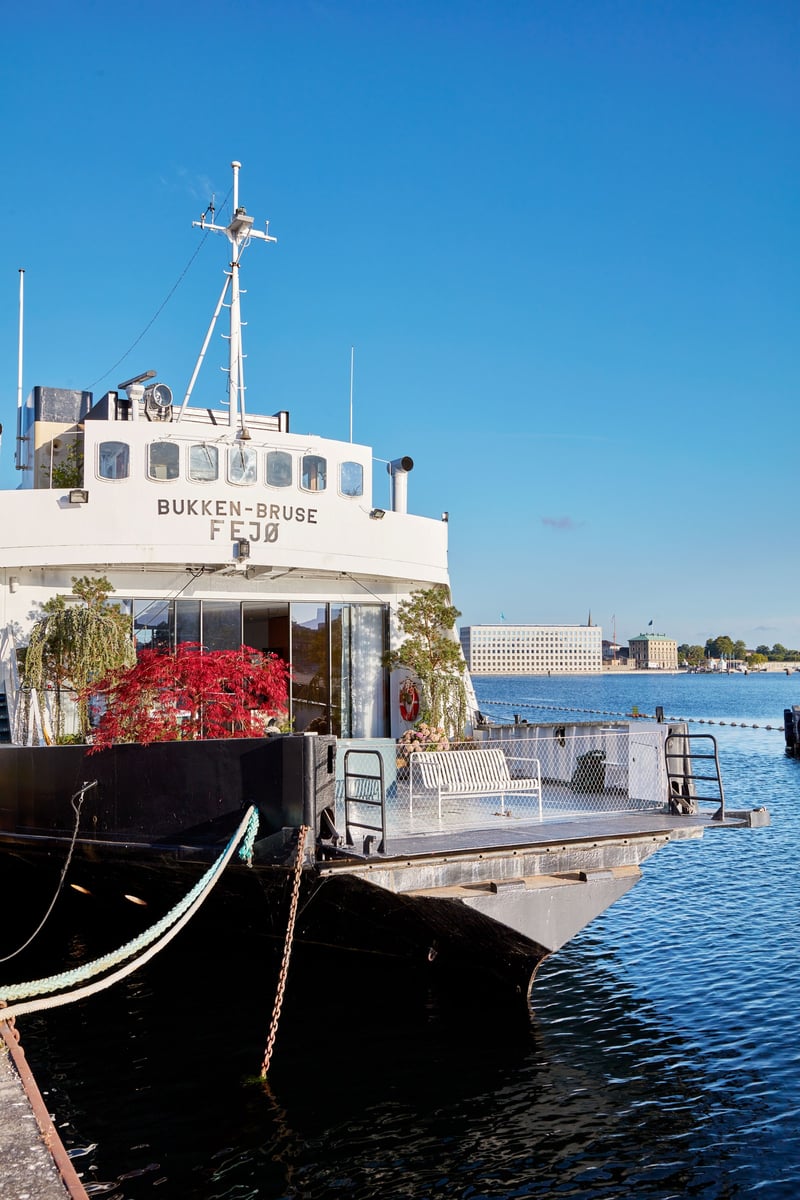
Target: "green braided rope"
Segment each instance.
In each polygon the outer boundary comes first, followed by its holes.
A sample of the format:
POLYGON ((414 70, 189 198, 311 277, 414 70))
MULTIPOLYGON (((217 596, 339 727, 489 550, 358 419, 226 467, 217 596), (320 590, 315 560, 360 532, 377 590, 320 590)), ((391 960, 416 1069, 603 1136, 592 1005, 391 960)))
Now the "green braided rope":
POLYGON ((240 839, 245 846, 250 838, 254 841, 258 823, 258 810, 252 805, 248 815, 246 829, 242 830, 243 821, 222 853, 186 896, 169 912, 153 926, 128 943, 91 963, 42 979, 15 985, 0 985, 0 998, 6 1002, 54 992, 80 983, 129 959, 158 939, 165 931, 178 921, 221 869, 227 856, 240 839))
POLYGON ((249 866, 252 866, 253 855, 255 840, 259 825, 259 816, 258 809, 254 807, 249 823, 238 852, 238 858, 249 866))

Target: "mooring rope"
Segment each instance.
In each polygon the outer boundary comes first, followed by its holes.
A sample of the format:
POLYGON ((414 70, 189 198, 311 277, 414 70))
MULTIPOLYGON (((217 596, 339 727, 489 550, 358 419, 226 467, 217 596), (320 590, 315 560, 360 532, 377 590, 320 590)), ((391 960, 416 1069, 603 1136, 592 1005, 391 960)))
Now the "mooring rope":
POLYGON ((45 913, 40 922, 24 943, 11 953, 1 958, 0 963, 5 963, 15 957, 28 947, 38 935, 46 923, 62 890, 67 871, 71 862, 80 824, 81 809, 86 792, 97 785, 97 780, 85 782, 79 792, 73 794, 70 802, 76 818, 67 856, 53 897, 45 913))
MULTIPOLYGON (((513 702, 484 699, 479 702, 482 706, 500 707, 513 711, 517 709, 536 709, 551 712, 581 713, 591 715, 600 715, 630 719, 655 719, 655 717, 643 712, 627 712, 591 709, 531 702, 513 702)), ((679 722, 694 723, 757 729, 762 728, 768 730, 783 731, 783 725, 760 724, 748 722, 698 717, 668 716, 664 720, 673 723, 679 722)))
POLYGON ((266 1079, 274 1047, 282 1006, 287 977, 298 905, 299 891, 302 872, 305 840, 309 830, 308 826, 302 825, 299 834, 292 893, 279 978, 267 1042, 261 1069, 261 1080, 266 1079))
POLYGON ((10 1020, 20 1015, 60 1006, 99 992, 129 975, 147 962, 169 943, 197 912, 218 881, 241 841, 248 842, 251 826, 258 823, 258 809, 250 806, 224 851, 183 900, 152 927, 127 944, 91 963, 47 978, 9 986, 0 985, 0 1006, 0 1020, 10 1020), (137 954, 141 954, 111 974, 86 986, 56 995, 45 995, 94 976, 137 954), (23 1004, 8 1004, 9 1000, 23 999, 23 1004), (42 995, 39 1000, 24 998, 42 995))

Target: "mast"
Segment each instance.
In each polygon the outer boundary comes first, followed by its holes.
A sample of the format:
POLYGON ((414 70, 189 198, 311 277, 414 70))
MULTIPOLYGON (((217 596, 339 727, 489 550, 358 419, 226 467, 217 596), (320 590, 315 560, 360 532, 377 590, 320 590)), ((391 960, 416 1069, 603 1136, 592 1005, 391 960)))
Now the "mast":
MULTIPOLYGON (((278 240, 268 234, 268 221, 264 230, 253 229, 254 220, 239 203, 239 173, 241 162, 234 160, 231 165, 233 170, 233 215, 229 226, 221 226, 205 220, 205 215, 192 224, 202 229, 225 234, 232 245, 232 256, 226 285, 220 298, 221 303, 229 283, 231 289, 228 375, 229 421, 231 428, 238 428, 241 433, 245 432, 244 378, 239 275, 239 268, 242 252, 253 238, 273 243, 278 240)), ((201 357, 207 345, 207 338, 201 357)))
POLYGON ((23 375, 23 339, 24 317, 24 277, 25 273, 24 269, 19 269, 19 318, 18 341, 18 374, 17 397, 17 408, 22 409, 23 375))
POLYGON ((24 470, 27 465, 27 456, 23 462, 23 426, 22 422, 23 408, 23 351, 24 329, 24 283, 25 269, 19 269, 19 318, 18 341, 18 372, 17 395, 17 432, 15 454, 15 465, 17 470, 24 470))

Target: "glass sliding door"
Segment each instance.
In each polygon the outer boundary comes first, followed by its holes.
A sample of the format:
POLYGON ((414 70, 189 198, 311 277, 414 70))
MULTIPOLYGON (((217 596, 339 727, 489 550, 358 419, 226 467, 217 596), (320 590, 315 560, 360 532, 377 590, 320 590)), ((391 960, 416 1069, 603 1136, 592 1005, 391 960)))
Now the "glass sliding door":
POLYGON ((387 726, 385 672, 381 662, 385 644, 385 609, 383 605, 334 604, 292 604, 291 611, 292 711, 294 732, 312 731, 330 733, 343 737, 385 737, 387 726))
POLYGON ((288 664, 290 660, 289 639, 289 603, 255 601, 242 603, 242 612, 243 644, 250 646, 266 654, 275 654, 288 664))
POLYGON ((327 604, 299 603, 291 605, 291 648, 293 729, 295 733, 308 732, 329 733, 332 726, 330 707, 330 663, 328 609, 327 604))
POLYGON ((167 649, 171 648, 170 625, 170 600, 133 600, 133 623, 134 641, 137 652, 144 649, 167 649))
POLYGON ((174 604, 174 642, 176 646, 182 643, 200 643, 201 637, 201 624, 200 620, 201 602, 197 600, 176 600, 174 604))
POLYGON ((342 604, 330 604, 331 655, 331 712, 332 732, 339 736, 349 736, 351 684, 350 671, 350 618, 351 606, 342 604))
POLYGON ((183 600, 135 600, 126 602, 132 609, 136 647, 170 648, 184 642, 200 643, 208 651, 235 649, 244 644, 279 657, 290 666, 290 713, 294 732, 321 732, 347 738, 388 736, 387 676, 381 660, 387 643, 387 610, 385 605, 314 602, 183 600))
POLYGON ((379 737, 386 735, 385 672, 381 662, 384 649, 384 605, 352 605, 350 609, 350 640, 349 657, 350 679, 350 737, 379 737))
POLYGON ((205 650, 226 650, 238 648, 242 643, 242 623, 241 604, 237 601, 202 601, 202 642, 205 650))

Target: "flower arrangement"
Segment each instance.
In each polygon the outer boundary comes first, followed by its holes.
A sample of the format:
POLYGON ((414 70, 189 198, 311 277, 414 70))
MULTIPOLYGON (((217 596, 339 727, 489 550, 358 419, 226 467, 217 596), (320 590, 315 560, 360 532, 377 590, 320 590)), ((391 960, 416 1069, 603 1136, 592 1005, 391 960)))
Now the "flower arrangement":
POLYGON ((424 722, 420 722, 413 728, 405 731, 398 740, 398 749, 397 764, 399 768, 407 766, 409 754, 417 752, 449 750, 450 746, 446 731, 440 727, 431 726, 424 722))

